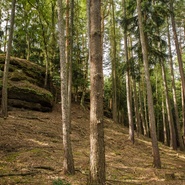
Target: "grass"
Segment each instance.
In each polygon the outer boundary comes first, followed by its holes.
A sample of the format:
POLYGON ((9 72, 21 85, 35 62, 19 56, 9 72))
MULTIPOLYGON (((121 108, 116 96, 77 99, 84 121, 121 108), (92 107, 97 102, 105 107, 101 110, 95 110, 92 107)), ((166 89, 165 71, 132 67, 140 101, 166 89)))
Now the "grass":
POLYGON ((69 183, 64 180, 63 180, 59 178, 53 181, 53 185, 71 185, 69 183))

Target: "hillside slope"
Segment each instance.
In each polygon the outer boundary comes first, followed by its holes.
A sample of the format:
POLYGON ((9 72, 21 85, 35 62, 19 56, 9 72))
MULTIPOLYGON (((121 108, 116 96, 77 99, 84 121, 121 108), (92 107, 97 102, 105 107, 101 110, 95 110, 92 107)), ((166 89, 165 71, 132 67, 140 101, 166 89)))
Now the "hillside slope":
MULTIPOLYGON (((89 159, 89 111, 84 109, 76 104, 72 104, 72 131, 71 135, 73 150, 76 171, 76 175, 72 176, 64 176, 62 172, 63 157, 62 144, 62 126, 60 112, 60 104, 56 106, 53 112, 47 113, 17 109, 12 110, 8 119, 6 120, 0 118, 0 185, 13 185, 17 184, 32 185, 52 185, 57 178, 64 179, 73 185, 85 185, 88 177, 89 159)), ((112 123, 112 120, 105 118, 105 131, 106 153, 106 169, 107 185, 152 184, 162 185, 167 184, 185 185, 185 153, 173 151, 167 147, 160 144, 160 149, 162 165, 162 169, 153 169, 152 164, 151 144, 150 140, 142 136, 136 136, 136 143, 133 145, 127 140, 128 136, 128 129, 120 125, 112 123)))

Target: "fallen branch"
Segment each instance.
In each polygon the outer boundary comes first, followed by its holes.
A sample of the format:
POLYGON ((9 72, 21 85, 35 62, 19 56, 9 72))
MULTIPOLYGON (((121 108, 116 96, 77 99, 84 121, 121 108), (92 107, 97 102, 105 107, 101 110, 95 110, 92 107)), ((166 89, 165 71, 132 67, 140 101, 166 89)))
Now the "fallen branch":
POLYGON ((29 175, 33 176, 37 174, 39 172, 28 172, 24 173, 14 173, 4 174, 0 174, 0 178, 3 177, 17 176, 31 176, 29 175))
POLYGON ((21 115, 17 116, 21 118, 28 119, 39 120, 41 122, 46 122, 41 119, 37 117, 25 116, 19 116, 21 115))
POLYGON ((36 169, 40 169, 52 171, 55 171, 55 169, 51 167, 47 166, 36 166, 32 168, 36 169))

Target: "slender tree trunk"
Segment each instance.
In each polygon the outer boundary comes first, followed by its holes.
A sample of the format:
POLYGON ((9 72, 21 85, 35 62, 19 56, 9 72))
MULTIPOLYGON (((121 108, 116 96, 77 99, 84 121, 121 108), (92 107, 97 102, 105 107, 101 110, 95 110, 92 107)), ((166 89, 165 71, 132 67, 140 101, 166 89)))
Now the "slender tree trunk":
MULTIPOLYGON (((130 77, 128 57, 128 48, 127 50, 128 46, 127 41, 128 41, 127 34, 127 26, 125 23, 124 32, 124 42, 125 56, 125 60, 127 68, 126 71, 126 86, 127 102, 127 109, 129 125, 129 139, 133 144, 134 142, 134 125, 133 120, 132 103, 131 88, 130 86, 131 82, 130 77)), ((125 0, 123 0, 122 2, 123 4, 124 12, 124 16, 126 19, 126 5, 125 0)))
POLYGON ((147 101, 146 95, 147 94, 143 93, 144 97, 144 105, 145 119, 147 134, 147 136, 150 137, 150 131, 148 118, 149 112, 148 114, 147 101))
POLYGON ((171 46, 171 42, 169 28, 169 24, 168 26, 168 41, 169 53, 170 59, 169 57, 170 65, 171 74, 172 84, 172 89, 173 97, 173 101, 175 112, 175 117, 177 129, 177 133, 180 149, 180 150, 184 150, 184 147, 182 135, 180 126, 179 113, 177 103, 176 92, 176 88, 174 75, 173 62, 172 55, 171 46))
POLYGON ((151 86, 149 70, 148 61, 148 54, 145 37, 144 34, 142 17, 141 8, 141 0, 137 0, 137 7, 139 26, 140 36, 142 49, 144 64, 145 74, 147 89, 147 96, 149 113, 149 117, 151 132, 152 143, 153 155, 153 161, 154 167, 159 168, 161 168, 161 164, 159 151, 157 138, 156 131, 156 127, 154 111, 153 101, 152 90, 151 86))
MULTIPOLYGON (((140 112, 141 120, 143 131, 144 136, 147 136, 147 131, 148 133, 145 120, 144 115, 143 102, 142 104, 143 101, 142 100, 141 91, 139 90, 138 94, 139 92, 139 102, 140 112)), ((140 84, 139 82, 139 87, 141 87, 140 84)))
POLYGON ((68 69, 67 72, 67 88, 68 92, 67 94, 69 110, 69 124, 70 122, 69 128, 71 131, 71 112, 70 114, 71 108, 71 103, 72 85, 72 69, 73 45, 73 17, 71 16, 74 16, 74 0, 71 0, 71 2, 68 0, 66 0, 66 61, 68 69))
POLYGON ((89 0, 90 12, 89 18, 90 40, 90 77, 91 90, 90 95, 90 178, 89 185, 105 185, 105 154, 104 137, 103 114, 103 80, 102 57, 101 34, 101 0, 89 0))
POLYGON ((135 80, 133 78, 133 92, 134 100, 135 114, 135 120, 137 127, 137 131, 138 135, 141 134, 142 134, 142 129, 140 117, 139 112, 138 98, 136 84, 135 80))
POLYGON ((39 15, 39 19, 41 26, 42 30, 42 34, 44 47, 44 52, 45 66, 45 76, 44 87, 47 87, 48 82, 48 78, 49 64, 48 50, 47 45, 47 40, 46 39, 48 38, 46 38, 44 25, 40 16, 39 15))
POLYGON ((8 92, 7 88, 8 82, 8 75, 10 59, 11 52, 12 46, 13 35, 14 29, 15 10, 15 8, 16 0, 12 0, 11 18, 10 21, 10 31, 9 36, 7 49, 5 61, 4 68, 3 79, 2 96, 2 111, 1 109, 2 117, 4 117, 6 119, 8 116, 8 108, 7 110, 8 104, 8 92))
MULTIPOLYGON (((183 123, 185 129, 185 118, 184 119, 185 111, 184 113, 185 109, 184 107, 185 101, 185 78, 183 65, 182 56, 180 50, 180 46, 178 40, 176 29, 176 24, 174 14, 174 7, 173 9, 174 0, 170 0, 170 6, 171 18, 173 33, 174 37, 175 45, 177 56, 179 66, 179 70, 181 78, 182 86, 182 98, 183 104, 182 102, 183 109, 182 107, 183 113, 182 111, 183 119, 183 123)), ((184 138, 185 136, 185 130, 184 131, 184 138)))
POLYGON ((8 30, 8 25, 9 15, 9 11, 7 11, 7 15, 5 29, 5 33, 4 46, 4 54, 7 50, 7 44, 8 30))
POLYGON ((26 33, 26 41, 27 45, 26 52, 26 59, 29 60, 30 56, 30 39, 28 33, 26 33))
POLYGON ((49 72, 51 77, 53 74, 53 69, 55 57, 56 53, 55 52, 56 45, 55 42, 56 44, 55 29, 56 29, 55 26, 56 22, 54 21, 56 20, 55 17, 55 12, 56 2, 54 1, 52 1, 51 6, 51 12, 52 10, 51 19, 51 38, 50 43, 51 47, 50 54, 51 62, 49 64, 49 72))
POLYGON ((162 95, 162 110, 163 124, 163 130, 164 144, 167 145, 168 144, 167 139, 167 129, 166 118, 165 114, 164 101, 164 95, 162 95))
POLYGON ((115 15, 114 10, 115 12, 114 5, 114 1, 112 0, 111 3, 111 8, 112 6, 111 13, 112 11, 111 24, 111 54, 112 71, 112 102, 113 100, 112 105, 112 109, 113 119, 116 123, 118 121, 118 117, 117 104, 117 77, 116 62, 117 64, 116 57, 116 42, 115 33, 116 35, 115 30, 115 15))
POLYGON ((60 74, 61 78, 61 104, 62 116, 63 134, 63 138, 64 158, 64 173, 67 174, 73 174, 75 173, 73 157, 72 152, 71 142, 70 135, 70 130, 69 125, 70 127, 69 112, 70 112, 69 107, 67 95, 67 65, 65 57, 65 42, 64 31, 64 27, 63 14, 64 16, 63 10, 63 6, 64 2, 61 0, 57 0, 58 4, 58 22, 59 34, 58 32, 59 39, 60 59, 60 66, 61 70, 60 74))
POLYGON ((82 48, 83 48, 81 52, 82 52, 85 57, 85 58, 82 62, 84 70, 83 71, 83 76, 84 82, 81 88, 82 88, 82 94, 80 104, 83 108, 84 107, 85 101, 85 97, 87 88, 88 80, 88 70, 89 66, 88 68, 89 64, 88 66, 89 58, 89 53, 87 53, 86 46, 87 46, 87 42, 86 41, 87 35, 84 35, 82 39, 82 48))
POLYGON ((183 128, 182 132, 183 130, 183 140, 185 144, 185 104, 183 90, 182 83, 181 85, 181 94, 182 108, 182 114, 183 128))
MULTIPOLYGON (((2 32, 2 3, 0 3, 0 33, 1 31, 0 35, 0 39, 2 39, 2 35, 3 37, 1 30, 2 32)), ((1 53, 2 42, 0 42, 0 51, 1 53)))
POLYGON ((173 150, 177 150, 176 134, 175 131, 174 123, 171 110, 171 106, 170 104, 168 92, 169 90, 167 85, 166 76, 165 67, 163 62, 161 60, 162 73, 164 88, 165 95, 166 101, 166 106, 168 119, 170 130, 170 147, 174 148, 173 149, 173 150))

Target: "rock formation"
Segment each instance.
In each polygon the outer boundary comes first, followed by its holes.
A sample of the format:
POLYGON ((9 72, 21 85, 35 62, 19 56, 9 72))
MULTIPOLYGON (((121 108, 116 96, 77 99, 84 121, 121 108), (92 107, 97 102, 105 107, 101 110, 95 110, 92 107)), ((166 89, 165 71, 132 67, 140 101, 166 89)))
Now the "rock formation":
MULTIPOLYGON (((45 88, 44 89, 45 68, 42 67, 32 62, 23 59, 12 57, 11 56, 8 78, 8 105, 11 107, 16 107, 29 109, 41 111, 50 111, 52 110, 53 102, 53 96, 51 92, 45 88)), ((2 84, 2 80, 4 67, 5 57, 4 55, 0 55, 0 100, 1 98, 2 84)))

